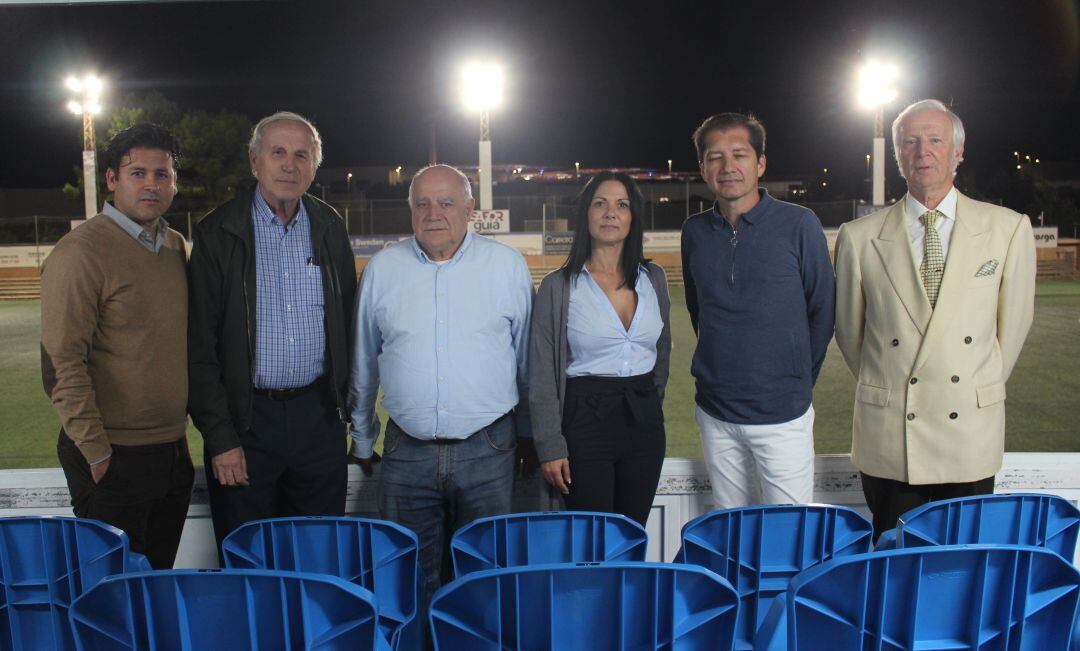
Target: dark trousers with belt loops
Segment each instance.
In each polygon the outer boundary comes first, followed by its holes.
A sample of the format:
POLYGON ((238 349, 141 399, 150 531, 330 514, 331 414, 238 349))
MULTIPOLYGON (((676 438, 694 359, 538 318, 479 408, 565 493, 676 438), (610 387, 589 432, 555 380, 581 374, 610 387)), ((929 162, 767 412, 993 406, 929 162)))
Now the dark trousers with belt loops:
POLYGON ((651 373, 645 375, 623 378, 583 376, 567 379, 563 413, 563 433, 567 441, 571 478, 570 493, 564 498, 568 509, 619 513, 645 525, 652 507, 664 459, 666 441, 661 401, 651 373))
POLYGON ((145 555, 154 569, 172 569, 187 515, 194 478, 194 471, 185 437, 170 443, 128 446, 113 445, 108 468, 98 484, 93 481, 89 465, 73 441, 61 430, 57 445, 58 457, 66 477, 74 513, 78 517, 98 520, 119 528, 128 535, 131 550, 145 555))
POLYGON ((214 479, 210 454, 205 455, 206 479, 215 534, 219 550, 222 540, 235 529, 252 520, 275 517, 304 516, 340 516, 344 514, 347 479, 346 434, 324 380, 300 389, 269 392, 256 391, 253 396, 250 429, 240 434, 249 480, 249 486, 222 486, 214 479))
POLYGON ((895 528, 899 517, 908 511, 933 501, 989 494, 994 493, 994 476, 971 482, 917 485, 890 479, 875 477, 864 473, 860 473, 864 496, 872 513, 874 530, 873 539, 875 543, 882 532, 895 528))

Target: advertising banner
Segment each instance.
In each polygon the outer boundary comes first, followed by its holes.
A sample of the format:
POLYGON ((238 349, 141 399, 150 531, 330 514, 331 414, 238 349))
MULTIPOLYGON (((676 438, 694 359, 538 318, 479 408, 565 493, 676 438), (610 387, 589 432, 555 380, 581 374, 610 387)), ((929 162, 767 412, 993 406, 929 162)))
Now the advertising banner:
POLYGON ((410 237, 410 235, 368 235, 364 236, 350 236, 354 257, 364 258, 371 257, 387 246, 406 238, 410 237))
POLYGON ((543 255, 549 255, 568 254, 570 250, 575 234, 571 231, 551 231, 543 234, 543 255))
POLYGON ((1036 248, 1056 248, 1058 245, 1058 226, 1050 227, 1033 227, 1033 231, 1036 248))
POLYGON ((470 227, 474 233, 483 234, 510 233, 510 219, 509 210, 474 210, 469 221, 470 227))
POLYGON ((37 268, 44 259, 53 250, 53 245, 31 246, 10 246, 0 247, 0 267, 7 268, 37 268))
POLYGON ((643 235, 643 247, 646 252, 678 252, 681 248, 681 231, 675 230, 669 231, 646 231, 643 235))

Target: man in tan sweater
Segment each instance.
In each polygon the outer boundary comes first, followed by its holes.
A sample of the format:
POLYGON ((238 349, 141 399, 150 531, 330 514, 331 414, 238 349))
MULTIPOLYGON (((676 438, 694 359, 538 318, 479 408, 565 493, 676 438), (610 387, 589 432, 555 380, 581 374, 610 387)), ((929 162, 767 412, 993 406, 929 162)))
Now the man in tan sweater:
POLYGON ((104 521, 128 533, 133 551, 145 554, 156 570, 173 566, 188 508, 194 473, 186 442, 187 363, 186 340, 187 312, 186 252, 181 234, 169 229, 163 217, 177 191, 175 166, 180 147, 171 132, 157 125, 138 124, 115 135, 101 155, 108 189, 113 192, 112 204, 105 202, 103 211, 62 238, 42 267, 42 373, 44 386, 63 424, 57 447, 76 516, 104 521))

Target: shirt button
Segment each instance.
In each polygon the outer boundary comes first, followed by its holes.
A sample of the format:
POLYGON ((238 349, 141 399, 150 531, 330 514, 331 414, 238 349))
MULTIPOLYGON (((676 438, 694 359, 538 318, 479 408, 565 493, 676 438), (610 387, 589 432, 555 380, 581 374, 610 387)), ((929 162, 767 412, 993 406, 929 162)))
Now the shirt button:
POLYGON ((954 383, 958 383, 960 379, 958 376, 955 375, 951 377, 951 382, 954 383))
POLYGON ((441 346, 437 346, 437 352, 443 352, 444 348, 441 346))
POLYGON ((958 418, 958 413, 956 412, 951 412, 949 415, 949 419, 954 420, 958 418))
POLYGON ((447 410, 447 406, 446 405, 443 405, 439 407, 441 411, 445 411, 447 410))
POLYGON ((916 417, 914 413, 908 413, 906 417, 908 421, 913 421, 915 418, 916 417))
POLYGON ((442 383, 443 381, 444 383, 445 378, 440 376, 439 378, 438 376, 438 382, 442 383))
POLYGON ((441 325, 445 323, 444 320, 440 320, 442 319, 438 320, 437 319, 437 323, 441 325))
POLYGON ((284 272, 284 277, 288 277, 288 272, 284 272))
POLYGON ((293 337, 289 337, 288 340, 289 343, 293 343, 294 342, 294 338, 293 337))
POLYGON ((918 383, 918 379, 913 377, 909 381, 911 385, 914 385, 918 383))
POLYGON ((972 337, 970 336, 966 336, 964 339, 964 343, 967 344, 968 344, 972 343, 972 337))
POLYGON ((893 347, 897 347, 899 344, 899 340, 894 338, 891 342, 891 344, 893 347))
POLYGON ((291 304, 287 304, 286 309, 288 310, 286 311, 291 311, 291 304))

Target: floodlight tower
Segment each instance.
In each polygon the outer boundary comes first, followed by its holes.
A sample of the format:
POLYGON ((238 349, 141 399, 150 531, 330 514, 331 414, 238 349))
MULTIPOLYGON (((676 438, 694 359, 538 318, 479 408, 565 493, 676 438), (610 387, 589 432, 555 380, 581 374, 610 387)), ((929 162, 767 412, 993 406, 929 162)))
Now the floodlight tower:
POLYGON ((66 106, 71 112, 83 117, 83 162, 84 184, 84 206, 86 218, 89 219, 98 213, 96 177, 96 164, 93 122, 93 116, 101 112, 99 100, 103 84, 102 80, 92 74, 80 79, 73 76, 68 77, 65 84, 68 89, 78 95, 80 99, 71 99, 66 106))
POLYGON ((898 69, 894 65, 881 63, 871 60, 866 63, 859 72, 859 87, 858 91, 859 103, 863 108, 875 110, 875 118, 872 161, 873 165, 872 204, 880 206, 885 204, 885 186, 884 177, 885 155, 884 120, 884 106, 896 98, 898 93, 893 85, 899 75, 898 69))
POLYGON ((468 109, 480 112, 479 164, 480 210, 492 210, 492 160, 489 124, 489 111, 499 106, 502 100, 503 71, 498 65, 489 63, 465 65, 462 72, 463 83, 462 100, 468 109))

